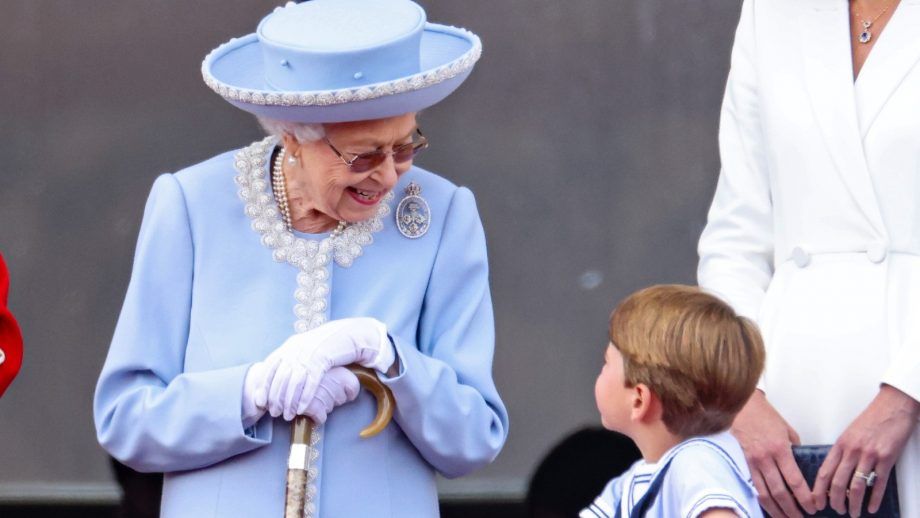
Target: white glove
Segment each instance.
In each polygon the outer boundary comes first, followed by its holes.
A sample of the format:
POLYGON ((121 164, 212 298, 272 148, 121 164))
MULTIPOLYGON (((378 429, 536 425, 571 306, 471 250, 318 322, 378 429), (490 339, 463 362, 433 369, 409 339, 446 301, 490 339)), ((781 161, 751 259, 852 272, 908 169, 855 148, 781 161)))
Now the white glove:
POLYGON ((307 404, 303 414, 311 418, 315 423, 320 424, 324 423, 333 408, 352 401, 357 397, 360 390, 360 384, 358 379, 351 371, 344 367, 333 367, 323 376, 312 399, 307 404))
POLYGON ((263 362, 258 362, 249 367, 244 380, 242 398, 242 417, 243 429, 248 428, 255 424, 263 416, 266 411, 265 407, 256 404, 256 393, 261 386, 262 388, 268 373, 268 366, 263 362))
POLYGON ((384 372, 395 362, 395 352, 382 322, 372 318, 350 318, 331 321, 305 333, 291 336, 264 360, 267 371, 260 385, 253 390, 255 407, 267 409, 273 417, 282 416, 290 421, 296 415, 306 413, 308 405, 313 399, 320 381, 332 367, 348 365, 354 363, 384 372))
MULTIPOLYGON (((332 409, 343 404, 353 401, 358 395, 360 388, 359 380, 351 371, 344 367, 333 367, 321 379, 313 399, 309 401, 298 401, 297 409, 305 408, 296 415, 306 415, 319 424, 324 423, 332 409)), ((255 388, 263 383, 268 372, 268 365, 262 361, 252 365, 247 373, 244 383, 242 411, 243 428, 247 428, 255 424, 265 413, 266 409, 255 404, 254 396, 255 388)), ((285 413, 284 418, 288 420, 293 419, 293 415, 285 413)))

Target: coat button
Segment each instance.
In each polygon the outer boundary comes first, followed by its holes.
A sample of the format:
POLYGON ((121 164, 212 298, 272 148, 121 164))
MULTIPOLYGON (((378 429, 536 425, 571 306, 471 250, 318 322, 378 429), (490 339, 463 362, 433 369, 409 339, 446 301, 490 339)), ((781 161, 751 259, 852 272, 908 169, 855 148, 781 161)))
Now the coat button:
POLYGON ((5 361, 5 354, 3 350, 1 348, 0 351, 0 365, 2 365, 5 361))
POLYGON ((877 264, 882 262, 886 259, 888 251, 886 246, 881 243, 873 243, 867 247, 867 256, 870 261, 877 264))
POLYGON ((803 268, 807 266, 810 262, 810 256, 803 248, 796 246, 798 247, 793 248, 791 256, 793 261, 798 267, 803 268))

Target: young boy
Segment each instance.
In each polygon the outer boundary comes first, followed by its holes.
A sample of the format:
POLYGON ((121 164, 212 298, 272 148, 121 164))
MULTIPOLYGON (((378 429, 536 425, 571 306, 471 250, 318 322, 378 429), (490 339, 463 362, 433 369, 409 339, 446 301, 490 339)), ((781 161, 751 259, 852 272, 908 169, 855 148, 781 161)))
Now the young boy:
POLYGON ((684 518, 763 517, 742 451, 727 429, 752 393, 763 368, 765 354, 760 334, 752 322, 737 315, 727 304, 695 287, 660 284, 632 294, 617 307, 611 317, 605 363, 595 385, 595 395, 603 426, 631 437, 644 456, 622 475, 612 480, 594 502, 580 513, 581 518, 679 517, 684 518))

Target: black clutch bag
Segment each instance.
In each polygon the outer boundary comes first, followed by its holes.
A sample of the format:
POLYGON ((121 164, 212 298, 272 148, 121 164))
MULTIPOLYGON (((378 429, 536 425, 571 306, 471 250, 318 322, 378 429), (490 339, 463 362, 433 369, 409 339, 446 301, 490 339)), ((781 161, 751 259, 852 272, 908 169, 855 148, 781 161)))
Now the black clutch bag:
MULTIPOLYGON (((814 446, 793 446, 793 454, 796 462, 809 486, 813 487, 820 467, 824 461, 831 447, 830 445, 818 445, 814 446)), ((864 497, 861 516, 871 516, 883 518, 900 518, 900 514, 895 470, 893 467, 878 513, 870 514, 867 510, 869 498, 871 493, 868 487, 864 497)), ((811 516, 802 511, 806 516, 829 517, 835 517, 840 516, 828 505, 825 509, 811 516)))

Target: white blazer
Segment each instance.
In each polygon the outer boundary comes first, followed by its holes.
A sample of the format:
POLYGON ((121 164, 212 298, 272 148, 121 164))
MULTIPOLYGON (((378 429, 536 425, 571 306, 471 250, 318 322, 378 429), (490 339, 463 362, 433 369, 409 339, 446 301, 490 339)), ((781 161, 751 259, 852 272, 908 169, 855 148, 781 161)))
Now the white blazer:
MULTIPOLYGON (((719 137, 722 169, 706 227, 699 244, 698 282, 759 323, 767 345, 767 367, 760 387, 807 444, 831 444, 876 395, 880 383, 887 383, 920 400, 920 0, 902 0, 879 38, 854 84, 847 0, 746 0, 742 9, 722 111, 719 137)), ((898 463, 903 515, 920 517, 920 433, 916 430, 898 463)))

